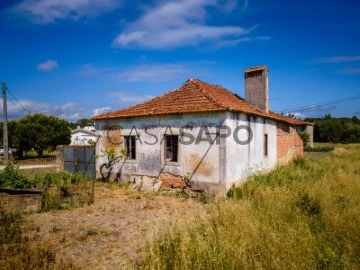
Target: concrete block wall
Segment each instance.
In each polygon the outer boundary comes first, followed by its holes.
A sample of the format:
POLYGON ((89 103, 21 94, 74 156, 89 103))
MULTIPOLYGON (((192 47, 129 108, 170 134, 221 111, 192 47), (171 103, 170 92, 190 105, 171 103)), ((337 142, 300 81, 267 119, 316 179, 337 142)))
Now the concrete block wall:
POLYGON ((313 147, 314 139, 314 126, 312 125, 307 125, 305 129, 306 132, 310 135, 309 142, 309 146, 312 147, 313 147))

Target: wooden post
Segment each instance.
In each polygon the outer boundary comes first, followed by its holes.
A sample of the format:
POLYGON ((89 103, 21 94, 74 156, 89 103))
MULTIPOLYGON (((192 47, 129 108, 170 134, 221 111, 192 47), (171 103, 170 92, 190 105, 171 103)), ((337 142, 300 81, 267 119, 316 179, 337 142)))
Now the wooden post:
POLYGON ((7 88, 5 83, 2 83, 3 99, 3 141, 4 159, 4 164, 6 165, 8 164, 9 156, 8 134, 8 128, 7 111, 7 107, 6 92, 7 88))

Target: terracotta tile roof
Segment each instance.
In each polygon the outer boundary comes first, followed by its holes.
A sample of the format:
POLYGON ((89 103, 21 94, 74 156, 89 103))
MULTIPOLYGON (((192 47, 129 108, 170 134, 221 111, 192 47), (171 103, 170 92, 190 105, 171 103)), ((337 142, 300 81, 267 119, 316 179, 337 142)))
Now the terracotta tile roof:
POLYGON ((294 125, 314 125, 314 123, 309 122, 298 119, 292 118, 293 117, 288 117, 278 114, 274 112, 270 111, 269 114, 270 118, 272 118, 281 121, 287 122, 294 125))
POLYGON ((171 91, 147 101, 130 107, 98 115, 91 117, 95 120, 133 117, 188 113, 205 112, 228 111, 241 112, 273 119, 287 122, 294 125, 297 125, 305 122, 295 119, 282 116, 273 112, 267 113, 254 107, 248 103, 242 98, 221 86, 209 84, 196 79, 189 79, 179 88, 171 91))
POLYGON ((268 68, 265 66, 257 66, 255 67, 249 68, 245 70, 245 73, 256 71, 260 71, 265 70, 268 68))

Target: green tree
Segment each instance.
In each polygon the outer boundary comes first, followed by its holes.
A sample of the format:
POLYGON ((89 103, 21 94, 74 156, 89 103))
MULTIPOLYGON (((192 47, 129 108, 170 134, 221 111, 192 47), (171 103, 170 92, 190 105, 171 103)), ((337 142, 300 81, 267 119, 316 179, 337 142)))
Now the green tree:
POLYGON ((309 133, 305 131, 302 131, 298 133, 303 142, 303 145, 304 147, 307 146, 310 141, 310 135, 309 133))
POLYGON ((90 125, 93 125, 94 123, 94 121, 90 119, 84 118, 82 118, 78 120, 74 123, 70 123, 70 127, 73 129, 75 129, 79 126, 82 127, 90 125))
POLYGON ((308 118, 304 121, 315 122, 314 133, 314 141, 319 142, 325 142, 356 143, 360 143, 360 121, 355 115, 351 118, 343 117, 338 118, 332 117, 329 113, 322 118, 308 118))
POLYGON ((353 123, 358 124, 360 124, 360 119, 355 116, 354 115, 351 119, 353 123))
POLYGON ((69 123, 66 120, 60 119, 54 116, 49 116, 41 114, 36 114, 32 115, 28 115, 24 117, 17 122, 16 127, 15 133, 13 138, 13 142, 16 148, 27 151, 35 148, 39 156, 42 156, 43 150, 50 148, 53 150, 55 149, 57 145, 66 144, 70 144, 71 131, 69 123))

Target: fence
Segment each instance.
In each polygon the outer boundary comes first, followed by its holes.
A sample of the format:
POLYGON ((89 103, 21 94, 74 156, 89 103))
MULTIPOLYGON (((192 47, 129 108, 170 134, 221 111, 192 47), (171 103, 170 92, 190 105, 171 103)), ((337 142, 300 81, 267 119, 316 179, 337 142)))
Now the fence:
POLYGON ((64 146, 63 148, 64 166, 64 170, 70 172, 77 172, 84 173, 91 178, 95 178, 96 174, 95 159, 95 147, 85 146, 64 146))
POLYGON ((39 164, 43 164, 56 163, 56 157, 52 157, 50 158, 36 158, 24 160, 19 160, 17 163, 20 165, 26 165, 39 164))

